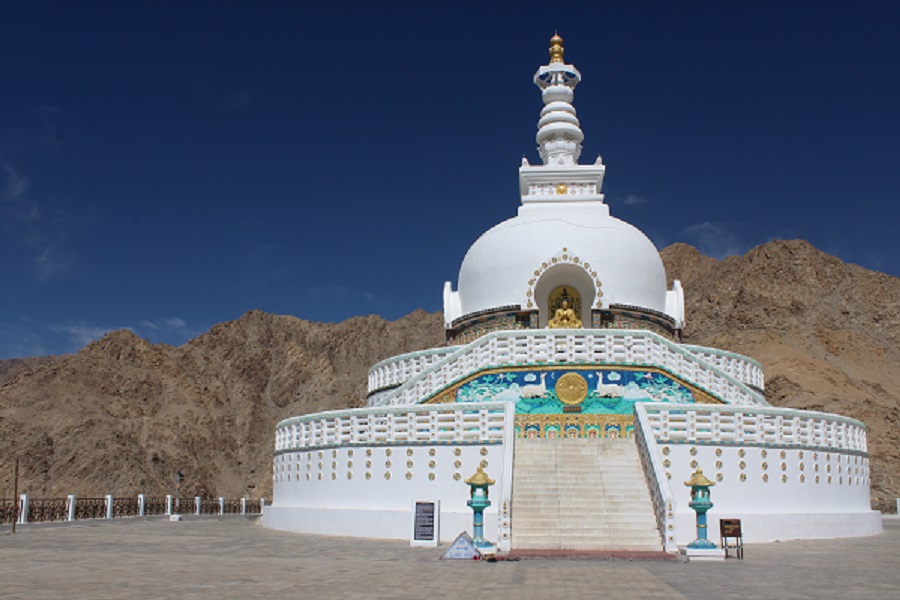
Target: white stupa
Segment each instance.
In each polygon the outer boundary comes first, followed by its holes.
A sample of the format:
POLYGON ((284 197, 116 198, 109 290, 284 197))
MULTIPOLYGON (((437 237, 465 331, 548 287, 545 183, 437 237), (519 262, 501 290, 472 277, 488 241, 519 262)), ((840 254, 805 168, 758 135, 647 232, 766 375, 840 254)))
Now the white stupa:
POLYGON ((542 165, 523 163, 519 170, 521 205, 516 216, 490 229, 472 245, 461 264, 457 291, 448 281, 443 289, 447 346, 389 358, 370 368, 368 408, 310 414, 285 420, 276 427, 273 505, 265 508, 264 525, 294 531, 385 538, 410 538, 413 544, 446 542, 472 527, 468 481, 494 479, 484 516, 484 535, 501 550, 560 549, 675 551, 698 536, 686 481, 713 484, 708 536, 715 543, 720 520, 741 519, 745 541, 871 535, 881 531, 880 513, 870 510, 868 457, 864 424, 839 415, 774 408, 765 402, 763 369, 755 360, 722 350, 683 344, 684 302, 680 282, 667 289, 664 267, 654 244, 635 227, 611 216, 601 193, 605 168, 601 161, 579 165, 583 135, 572 102, 581 74, 563 60, 562 38, 551 38, 550 62, 534 75, 544 101, 536 133, 542 165))

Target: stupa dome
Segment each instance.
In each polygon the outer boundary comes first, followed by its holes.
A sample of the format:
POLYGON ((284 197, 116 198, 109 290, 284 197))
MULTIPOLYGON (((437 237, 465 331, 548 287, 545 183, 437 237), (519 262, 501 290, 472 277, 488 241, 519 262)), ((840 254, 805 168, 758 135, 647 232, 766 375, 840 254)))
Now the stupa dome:
POLYGON ((580 205, 572 203, 543 210, 537 207, 523 207, 518 216, 503 222, 486 232, 471 246, 462 263, 458 281, 459 308, 462 315, 504 307, 543 308, 541 300, 560 284, 575 287, 583 301, 584 309, 624 305, 664 312, 666 308, 666 277, 664 267, 654 244, 637 228, 608 214, 607 206, 599 203, 580 205))

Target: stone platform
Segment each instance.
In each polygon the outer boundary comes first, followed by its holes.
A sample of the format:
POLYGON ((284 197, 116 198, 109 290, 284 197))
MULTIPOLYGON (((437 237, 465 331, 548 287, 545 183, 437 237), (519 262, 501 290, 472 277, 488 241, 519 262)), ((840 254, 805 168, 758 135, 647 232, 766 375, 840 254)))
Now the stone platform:
POLYGON ((10 536, 8 527, 0 528, 0 596, 5 599, 108 598, 344 598, 348 599, 443 598, 572 598, 608 596, 624 599, 696 599, 735 600, 739 599, 894 600, 900 597, 900 573, 895 564, 900 550, 900 520, 886 519, 884 533, 872 537, 817 541, 813 540, 746 545, 744 561, 733 559, 716 563, 688 563, 676 561, 588 560, 532 560, 488 562, 438 560, 445 548, 410 548, 408 542, 376 541, 288 533, 265 529, 248 518, 188 518, 175 524, 161 518, 102 520, 64 525, 29 525, 10 536))

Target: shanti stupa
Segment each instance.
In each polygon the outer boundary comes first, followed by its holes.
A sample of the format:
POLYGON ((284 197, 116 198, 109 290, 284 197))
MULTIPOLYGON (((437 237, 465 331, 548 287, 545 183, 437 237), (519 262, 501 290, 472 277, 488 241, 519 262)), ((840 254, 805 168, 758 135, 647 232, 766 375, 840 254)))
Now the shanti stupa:
POLYGON ((521 204, 516 215, 485 232, 463 258, 456 291, 448 281, 443 290, 447 346, 386 359, 370 368, 368 407, 298 416, 276 425, 273 504, 265 508, 264 525, 277 529, 376 538, 413 539, 415 503, 433 502, 437 538, 446 541, 473 527, 467 480, 481 468, 495 481, 484 517, 484 537, 501 549, 674 550, 698 537, 687 482, 699 468, 713 485, 708 537, 718 542, 718 519, 741 519, 746 542, 871 535, 881 531, 880 513, 870 510, 869 465, 864 424, 835 414, 773 408, 765 401, 763 371, 753 359, 722 350, 683 344, 684 296, 678 280, 667 290, 664 266, 653 243, 639 229, 612 216, 601 192, 605 168, 600 158, 591 164, 579 164, 583 135, 572 102, 581 74, 563 59, 562 38, 551 38, 550 61, 533 76, 544 101, 536 133, 542 165, 523 162, 519 170, 521 204))

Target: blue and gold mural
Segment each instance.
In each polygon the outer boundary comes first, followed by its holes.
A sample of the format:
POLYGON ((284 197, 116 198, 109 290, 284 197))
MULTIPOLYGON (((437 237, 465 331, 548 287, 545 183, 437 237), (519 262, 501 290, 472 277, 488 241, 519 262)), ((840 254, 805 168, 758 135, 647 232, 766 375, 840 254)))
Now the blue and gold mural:
POLYGON ((632 415, 635 402, 669 402, 682 404, 695 403, 693 391, 671 378, 658 372, 649 371, 614 369, 609 370, 575 371, 571 369, 513 371, 485 374, 463 384, 456 391, 456 402, 504 401, 516 402, 516 414, 562 414, 565 407, 580 407, 581 414, 609 414, 632 415), (559 387, 560 381, 565 385, 567 376, 581 377, 583 384, 575 382, 575 388, 579 388, 583 398, 579 399, 577 390, 568 395, 559 387))
POLYGON ((460 402, 503 401, 515 403, 517 437, 544 437, 551 438, 574 437, 630 437, 634 428, 633 421, 634 405, 638 402, 668 402, 678 404, 721 402, 702 390, 684 383, 662 370, 631 367, 573 366, 524 367, 491 369, 459 381, 430 398, 427 402, 460 402))

